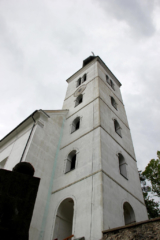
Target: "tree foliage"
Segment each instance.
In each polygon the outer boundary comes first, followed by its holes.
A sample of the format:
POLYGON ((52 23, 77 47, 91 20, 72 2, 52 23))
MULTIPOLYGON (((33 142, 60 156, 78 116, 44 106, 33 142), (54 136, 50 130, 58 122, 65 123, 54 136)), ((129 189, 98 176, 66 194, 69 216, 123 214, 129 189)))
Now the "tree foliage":
POLYGON ((145 171, 141 174, 144 176, 151 182, 152 188, 152 193, 156 196, 160 197, 160 151, 158 151, 157 154, 158 159, 152 159, 149 163, 145 169, 145 171))
POLYGON ((146 178, 143 174, 142 171, 139 171, 139 175, 141 183, 142 190, 144 198, 144 199, 146 206, 149 219, 157 217, 159 217, 160 215, 159 203, 154 201, 155 200, 151 198, 147 193, 151 191, 151 187, 146 185, 146 178))
POLYGON ((159 203, 154 201, 154 199, 151 199, 148 195, 148 193, 145 193, 143 192, 144 199, 146 206, 148 214, 149 219, 157 217, 159 217, 160 215, 159 203))

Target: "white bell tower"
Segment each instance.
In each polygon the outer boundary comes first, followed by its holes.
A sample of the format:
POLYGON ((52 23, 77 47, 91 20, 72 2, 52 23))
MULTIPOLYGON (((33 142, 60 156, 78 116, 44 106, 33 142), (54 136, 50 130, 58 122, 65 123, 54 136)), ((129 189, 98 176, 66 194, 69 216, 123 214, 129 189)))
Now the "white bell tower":
POLYGON ((63 135, 54 178, 49 217, 49 225, 53 232, 53 239, 61 240, 73 234, 75 238, 85 237, 86 240, 98 240, 103 236, 101 231, 148 219, 141 189, 132 140, 125 110, 120 90, 121 84, 101 59, 97 56, 91 56, 83 61, 83 67, 75 73, 67 80, 68 86, 62 110, 69 109, 64 125, 63 135))

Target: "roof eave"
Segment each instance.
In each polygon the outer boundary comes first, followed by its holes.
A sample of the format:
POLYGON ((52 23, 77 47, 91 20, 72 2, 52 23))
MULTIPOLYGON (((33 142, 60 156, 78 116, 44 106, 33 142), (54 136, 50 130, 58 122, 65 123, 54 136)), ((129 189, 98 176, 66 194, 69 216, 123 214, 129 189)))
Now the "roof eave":
MULTIPOLYGON (((21 127, 23 124, 25 128, 26 127, 32 123, 33 121, 34 123, 34 120, 36 113, 40 113, 44 115, 44 116, 49 118, 50 117, 44 110, 40 109, 41 110, 36 110, 32 113, 23 121, 18 125, 10 132, 5 136, 1 139, 0 144, 0 146, 4 145, 8 140, 6 140, 10 137, 11 138, 15 136, 16 135, 18 134, 16 133, 21 131, 21 127)), ((37 114, 36 118, 37 120, 39 116, 37 114)))

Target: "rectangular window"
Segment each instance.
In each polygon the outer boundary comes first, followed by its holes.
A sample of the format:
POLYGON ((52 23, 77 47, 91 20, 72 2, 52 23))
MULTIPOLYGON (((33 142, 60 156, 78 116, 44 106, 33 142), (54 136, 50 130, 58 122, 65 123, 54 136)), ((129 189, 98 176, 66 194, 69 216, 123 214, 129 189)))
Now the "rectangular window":
POLYGON ((106 75, 106 80, 109 85, 110 85, 110 80, 108 75, 106 75))
POLYGON ((115 90, 114 84, 112 80, 110 80, 110 84, 113 90, 115 90))
POLYGON ((81 79, 80 77, 77 81, 77 87, 81 85, 81 79))
POLYGON ((86 74, 84 74, 83 77, 83 82, 87 81, 86 80, 86 74))

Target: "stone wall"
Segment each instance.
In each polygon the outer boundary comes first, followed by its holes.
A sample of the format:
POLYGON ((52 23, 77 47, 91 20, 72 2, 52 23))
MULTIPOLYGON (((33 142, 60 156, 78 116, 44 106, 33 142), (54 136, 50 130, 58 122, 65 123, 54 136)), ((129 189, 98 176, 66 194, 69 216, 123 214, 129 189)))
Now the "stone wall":
POLYGON ((102 240, 149 240, 151 239, 156 240, 160 240, 160 217, 154 219, 136 223, 121 227, 103 231, 103 236, 102 240))

